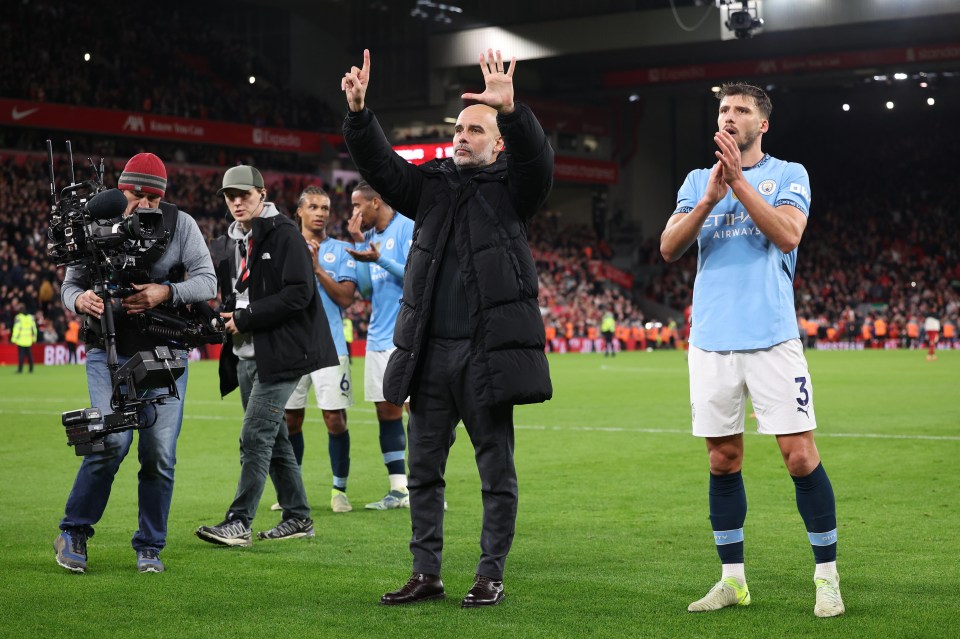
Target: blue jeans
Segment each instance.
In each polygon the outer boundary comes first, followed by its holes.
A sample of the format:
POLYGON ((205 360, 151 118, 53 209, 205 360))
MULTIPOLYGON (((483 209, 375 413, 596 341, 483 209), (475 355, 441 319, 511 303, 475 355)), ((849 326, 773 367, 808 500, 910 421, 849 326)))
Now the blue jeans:
MULTIPOLYGON (((150 428, 139 430, 138 453, 140 464, 138 479, 139 528, 132 537, 132 545, 136 550, 147 549, 162 550, 166 543, 167 523, 174 483, 174 469, 176 458, 176 442, 181 428, 188 373, 186 369, 176 383, 180 399, 167 399, 163 405, 148 406, 140 410, 148 422, 156 416, 156 421, 150 428)), ((60 530, 79 529, 88 536, 94 535, 93 525, 101 519, 109 498, 114 478, 132 443, 134 430, 109 434, 105 439, 106 450, 84 457, 65 507, 65 514, 60 523, 60 530)), ((86 368, 91 406, 100 408, 105 416, 113 412, 110 406, 112 386, 106 351, 99 349, 88 350, 86 368)), ((187 352, 178 350, 173 352, 186 366, 187 352)), ((167 389, 152 389, 145 394, 149 397, 160 395, 167 389)), ((121 365, 129 358, 119 357, 121 365)))
POLYGON ((241 472, 235 498, 227 514, 227 519, 243 519, 249 526, 256 514, 268 473, 276 488, 279 502, 283 508, 283 520, 293 517, 308 519, 311 511, 307 503, 301 472, 293 451, 284 417, 284 407, 300 378, 269 383, 261 382, 258 377, 256 361, 241 359, 238 363, 238 379, 244 413, 240 439, 241 472))

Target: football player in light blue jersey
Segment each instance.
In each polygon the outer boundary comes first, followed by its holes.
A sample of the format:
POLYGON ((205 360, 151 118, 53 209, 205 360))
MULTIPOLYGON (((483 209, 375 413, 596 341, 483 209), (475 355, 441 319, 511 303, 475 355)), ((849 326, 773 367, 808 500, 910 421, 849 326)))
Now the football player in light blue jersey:
POLYGON ((375 403, 380 430, 380 445, 390 484, 389 492, 380 500, 366 505, 367 510, 385 510, 410 507, 405 464, 406 437, 402 420, 402 407, 386 401, 383 392, 383 375, 391 353, 395 350, 393 336, 402 294, 404 267, 412 243, 413 221, 396 212, 365 181, 361 181, 352 192, 353 213, 348 228, 356 248, 347 250, 358 262, 358 276, 361 295, 371 300, 371 316, 368 328, 365 363, 365 399, 375 403))
MULTIPOLYGON (((339 359, 339 365, 318 370, 303 376, 285 405, 285 417, 297 462, 302 466, 304 450, 303 426, 308 393, 312 386, 328 432, 328 447, 333 478, 331 493, 331 509, 339 514, 353 509, 346 494, 350 463, 350 439, 348 430, 346 409, 353 405, 352 381, 349 359, 342 321, 342 310, 353 302, 358 280, 355 260, 347 253, 348 243, 328 237, 327 233, 331 204, 330 197, 318 186, 307 186, 300 196, 295 217, 310 251, 319 292, 339 359)), ((274 509, 279 510, 281 505, 275 504, 274 509)))
POLYGON ((761 136, 768 130, 772 103, 762 89, 746 84, 725 84, 717 94, 720 103, 714 167, 690 172, 679 192, 677 206, 661 237, 661 253, 668 262, 675 261, 696 241, 699 251, 692 310, 689 362, 693 434, 705 438, 710 462, 709 506, 715 542, 722 564, 722 579, 701 599, 690 604, 688 611, 698 612, 751 603, 744 572, 744 523, 748 507, 742 478, 744 415, 747 395, 752 399, 760 433, 775 435, 786 466, 794 482, 798 509, 804 522, 815 560, 816 616, 833 617, 844 613, 836 564, 836 513, 833 489, 821 462, 812 431, 816 428, 812 385, 796 322, 793 291, 797 251, 809 214, 811 192, 807 172, 801 165, 777 159, 761 151, 761 136))

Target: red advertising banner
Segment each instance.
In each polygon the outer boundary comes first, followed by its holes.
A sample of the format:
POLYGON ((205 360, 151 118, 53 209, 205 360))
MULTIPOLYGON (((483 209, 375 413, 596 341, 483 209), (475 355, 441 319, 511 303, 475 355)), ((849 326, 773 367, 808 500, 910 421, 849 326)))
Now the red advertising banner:
POLYGON ((342 135, 254 126, 225 122, 164 116, 126 111, 63 105, 0 98, 0 124, 124 136, 132 136, 185 141, 203 144, 215 144, 273 151, 290 151, 300 153, 320 153, 324 145, 337 146, 342 142, 342 135))
MULTIPOLYGON (((561 181, 591 183, 596 184, 613 184, 617 182, 619 175, 619 168, 616 162, 568 156, 555 156, 554 175, 556 179, 561 181)), ((453 143, 426 143, 418 144, 399 145, 392 147, 399 155, 412 164, 419 165, 434 159, 440 159, 453 157, 453 143)))
POLYGON ((810 73, 841 69, 879 67, 903 64, 960 60, 960 43, 940 45, 831 53, 719 63, 650 68, 604 73, 603 85, 607 88, 747 77, 764 75, 810 73))
POLYGON ((610 281, 628 290, 632 289, 633 285, 633 277, 632 275, 614 267, 607 263, 599 260, 590 260, 587 265, 591 274, 598 279, 610 281))

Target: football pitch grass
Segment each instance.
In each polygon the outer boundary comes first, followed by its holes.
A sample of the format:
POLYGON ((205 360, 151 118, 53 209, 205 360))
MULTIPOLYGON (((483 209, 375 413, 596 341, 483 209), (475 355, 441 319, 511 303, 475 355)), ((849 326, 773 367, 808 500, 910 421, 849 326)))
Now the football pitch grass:
MULTIPOLYGON (((748 607, 692 615, 685 610, 720 578, 707 505, 708 468, 703 442, 691 436, 686 364, 682 352, 626 353, 609 360, 598 354, 551 356, 555 400, 516 410, 516 460, 521 490, 517 534, 505 571, 506 600, 494 609, 461 610, 458 603, 473 582, 481 520, 479 482, 468 437, 461 427, 447 467, 444 572, 448 599, 409 607, 381 607, 379 595, 400 586, 410 574, 409 511, 366 512, 362 505, 380 498, 387 488, 372 405, 360 401, 348 412, 353 450, 349 492, 355 511, 334 515, 329 509, 330 476, 325 429, 318 409, 307 409, 304 477, 316 524, 316 539, 253 543, 250 549, 207 545, 193 535, 198 525, 219 523, 237 487, 240 410, 238 394, 219 399, 214 362, 192 363, 177 467, 164 574, 138 574, 129 540, 137 525, 135 448, 121 468, 105 515, 88 545, 89 573, 74 575, 56 566, 52 544, 80 460, 66 444, 59 412, 88 406, 82 367, 38 367, 32 376, 5 366, 0 411, 0 637, 388 637, 392 638, 541 637, 851 637, 960 637, 960 515, 957 505, 960 482, 960 352, 944 352, 932 363, 919 351, 809 353, 818 422, 817 442, 837 495, 841 585, 848 614, 835 620, 814 618, 813 558, 794 500, 794 489, 772 438, 755 435, 755 420, 748 419, 744 476, 750 508, 746 523, 746 571, 754 603, 748 607)), ((276 525, 269 482, 253 530, 276 525)), ((362 359, 354 360, 355 394, 362 399, 362 359)))

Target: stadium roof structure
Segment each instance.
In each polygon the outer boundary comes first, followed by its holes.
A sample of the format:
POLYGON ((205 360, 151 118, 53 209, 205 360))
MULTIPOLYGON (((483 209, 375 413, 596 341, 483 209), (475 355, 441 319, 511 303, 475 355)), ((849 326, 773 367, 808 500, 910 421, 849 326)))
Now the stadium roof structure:
MULTIPOLYGON (((339 25, 345 47, 354 51, 367 47, 410 58, 411 70, 428 65, 440 81, 453 88, 473 83, 477 51, 495 41, 523 61, 529 89, 549 99, 600 103, 663 86, 671 91, 702 90, 702 84, 723 73, 722 64, 760 62, 761 66, 730 66, 729 70, 779 86, 828 86, 853 88, 899 72, 918 82, 928 73, 932 83, 960 76, 960 4, 953 0, 916 0, 892 3, 885 0, 846 0, 839 2, 796 0, 749 0, 748 7, 763 17, 764 25, 749 39, 738 39, 725 25, 730 11, 740 8, 740 0, 596 0, 448 0, 448 4, 421 0, 280 0, 280 5, 318 25, 339 25), (422 5, 424 17, 410 17, 422 5), (461 11, 443 11, 453 5, 461 11)), ((402 76, 406 70, 394 59, 393 66, 402 76)))

